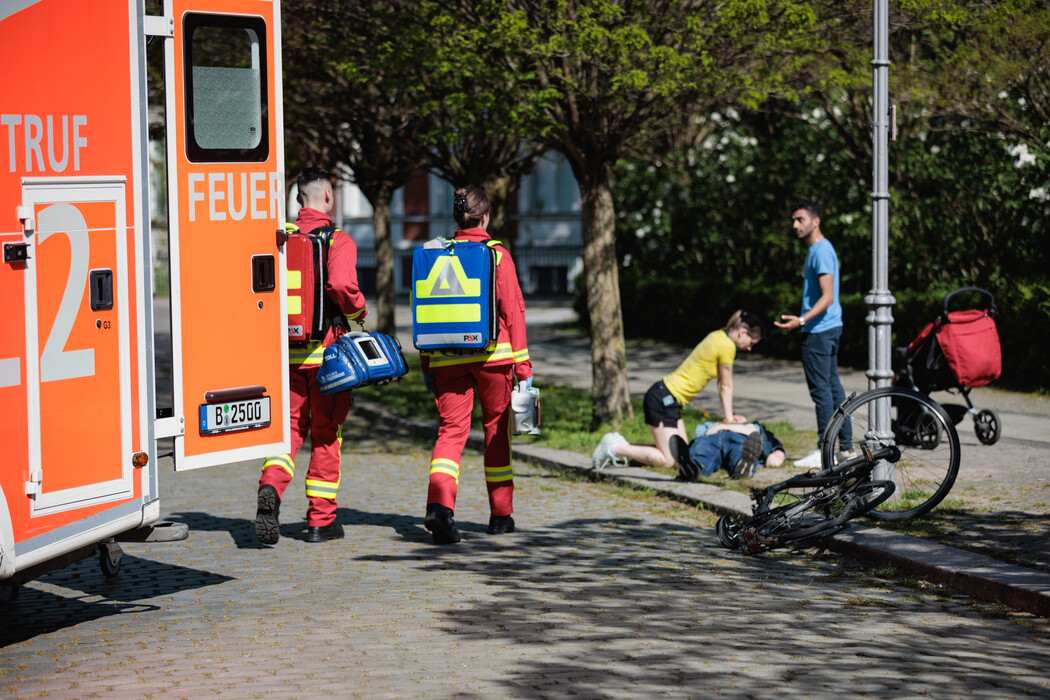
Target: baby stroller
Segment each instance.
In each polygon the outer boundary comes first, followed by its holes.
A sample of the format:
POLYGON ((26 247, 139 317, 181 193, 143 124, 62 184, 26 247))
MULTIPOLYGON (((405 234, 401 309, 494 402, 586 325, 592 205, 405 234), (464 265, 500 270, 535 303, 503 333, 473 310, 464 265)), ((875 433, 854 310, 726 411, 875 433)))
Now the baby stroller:
POLYGON ((945 405, 944 409, 957 425, 967 413, 973 418, 976 436, 983 444, 992 445, 1001 437, 1001 423, 997 413, 992 409, 976 410, 969 397, 971 388, 986 385, 1001 375, 1001 348, 994 319, 997 314, 994 296, 986 290, 974 287, 964 287, 949 292, 944 298, 942 314, 923 328, 915 339, 905 348, 896 348, 894 354, 894 384, 907 386, 926 394, 936 390, 959 391, 966 403, 966 407, 945 405), (949 300, 958 294, 969 292, 979 294, 985 303, 979 308, 949 311, 949 300))

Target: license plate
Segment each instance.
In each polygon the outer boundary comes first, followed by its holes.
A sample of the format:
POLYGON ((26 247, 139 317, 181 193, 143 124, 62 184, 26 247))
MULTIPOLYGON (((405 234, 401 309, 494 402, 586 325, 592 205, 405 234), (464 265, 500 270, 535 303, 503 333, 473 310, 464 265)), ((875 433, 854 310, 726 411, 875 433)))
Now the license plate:
POLYGON ((204 435, 225 433, 266 427, 270 425, 270 396, 263 396, 247 399, 220 403, 200 404, 199 409, 200 434, 204 435))

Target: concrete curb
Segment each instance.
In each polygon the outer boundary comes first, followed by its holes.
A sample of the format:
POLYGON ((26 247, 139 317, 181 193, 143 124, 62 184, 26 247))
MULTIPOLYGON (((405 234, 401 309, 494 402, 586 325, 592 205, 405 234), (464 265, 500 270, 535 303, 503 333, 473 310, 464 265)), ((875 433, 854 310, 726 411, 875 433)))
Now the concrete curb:
MULTIPOLYGON (((884 530, 855 525, 829 539, 827 548, 876 566, 892 566, 900 573, 947 587, 979 600, 1001 604, 1014 609, 1050 618, 1050 574, 1013 565, 979 554, 884 530)), ((573 452, 519 443, 513 447, 515 458, 537 465, 596 478, 601 477, 640 488, 650 489, 680 500, 702 506, 712 511, 746 516, 751 514, 751 500, 747 495, 708 484, 679 482, 670 476, 639 467, 610 467, 600 472, 593 471, 589 457, 573 452)), ((376 424, 393 430, 436 438, 436 421, 403 418, 375 402, 357 399, 353 409, 376 424)), ((468 436, 468 448, 483 450, 483 434, 473 429, 468 436)))

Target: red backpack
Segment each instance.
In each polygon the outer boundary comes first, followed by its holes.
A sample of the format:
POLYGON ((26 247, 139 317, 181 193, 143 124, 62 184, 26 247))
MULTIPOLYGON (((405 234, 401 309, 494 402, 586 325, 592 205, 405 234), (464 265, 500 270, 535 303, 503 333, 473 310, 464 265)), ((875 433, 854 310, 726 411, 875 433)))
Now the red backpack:
POLYGON ((332 238, 339 229, 331 226, 323 226, 305 234, 293 225, 288 225, 288 239, 286 243, 287 282, 288 292, 288 341, 293 344, 303 344, 311 340, 322 340, 333 323, 349 327, 349 323, 338 306, 327 295, 324 290, 327 271, 327 257, 332 238))

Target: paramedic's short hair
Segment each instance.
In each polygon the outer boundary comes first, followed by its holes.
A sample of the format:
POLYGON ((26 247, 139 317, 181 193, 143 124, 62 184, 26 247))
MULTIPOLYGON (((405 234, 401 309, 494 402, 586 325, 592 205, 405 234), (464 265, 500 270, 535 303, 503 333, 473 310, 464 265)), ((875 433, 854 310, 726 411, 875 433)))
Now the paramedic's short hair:
POLYGON ((458 225, 463 229, 476 227, 480 225, 483 218, 490 211, 490 204, 487 196, 483 190, 474 184, 458 188, 454 191, 453 203, 453 216, 458 225))
POLYGON ((297 187, 297 200, 300 205, 303 205, 303 193, 306 188, 316 182, 321 182, 331 185, 331 176, 329 172, 322 168, 314 166, 305 169, 298 175, 296 183, 297 187))
POLYGON ((793 213, 799 210, 806 210, 813 218, 821 218, 821 206, 817 201, 806 199, 795 201, 791 206, 790 212, 793 213))

